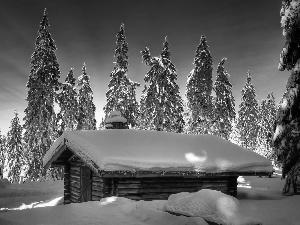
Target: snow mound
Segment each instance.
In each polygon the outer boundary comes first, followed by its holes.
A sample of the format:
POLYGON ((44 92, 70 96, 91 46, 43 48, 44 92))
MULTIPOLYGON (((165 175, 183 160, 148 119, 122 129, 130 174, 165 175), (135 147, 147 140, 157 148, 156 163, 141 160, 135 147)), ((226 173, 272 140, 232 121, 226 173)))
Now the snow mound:
POLYGON ((11 184, 8 180, 9 179, 0 179, 0 188, 3 188, 11 184))
POLYGON ((267 159, 255 153, 216 136, 208 135, 193 135, 179 134, 167 132, 134 130, 126 129, 106 129, 108 130, 86 131, 67 131, 55 141, 44 157, 44 166, 51 160, 63 145, 65 145, 79 156, 88 165, 92 168, 107 171, 129 171, 133 172, 140 171, 178 171, 183 172, 187 171, 203 173, 232 172, 272 172, 273 168, 271 162, 267 159))
POLYGON ((218 191, 206 189, 203 189, 199 191, 194 193, 190 193, 184 192, 176 194, 172 194, 168 199, 166 207, 166 211, 179 215, 184 215, 192 217, 201 217, 206 220, 212 222, 219 224, 227 225, 236 224, 258 224, 261 222, 256 222, 252 219, 247 218, 240 219, 238 213, 239 205, 239 201, 235 198, 218 191))

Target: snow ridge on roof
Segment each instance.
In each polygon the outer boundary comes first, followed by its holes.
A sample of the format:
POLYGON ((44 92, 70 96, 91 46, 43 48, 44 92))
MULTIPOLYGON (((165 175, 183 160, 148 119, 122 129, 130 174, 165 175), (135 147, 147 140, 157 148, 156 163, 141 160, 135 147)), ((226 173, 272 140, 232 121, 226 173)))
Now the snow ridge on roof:
POLYGON ((216 136, 206 135, 192 135, 171 133, 159 131, 150 131, 123 129, 120 130, 116 129, 111 130, 88 131, 67 131, 60 137, 56 140, 44 157, 44 166, 53 157, 58 150, 58 146, 65 140, 65 145, 73 151, 80 157, 92 168, 107 171, 117 171, 122 170, 134 172, 139 171, 190 171, 211 173, 228 172, 271 172, 273 168, 269 160, 255 153, 216 136))

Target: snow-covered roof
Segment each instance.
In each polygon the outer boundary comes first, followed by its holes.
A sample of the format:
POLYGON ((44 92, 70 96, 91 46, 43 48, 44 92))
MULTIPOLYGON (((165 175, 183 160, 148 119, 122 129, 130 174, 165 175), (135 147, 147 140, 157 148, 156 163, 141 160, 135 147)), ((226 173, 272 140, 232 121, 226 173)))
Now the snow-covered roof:
POLYGON ((112 111, 109 115, 109 117, 117 116, 121 116, 121 112, 119 111, 112 111))
POLYGON ((107 123, 118 122, 126 123, 127 121, 127 119, 121 116, 115 116, 107 118, 105 122, 107 123))
POLYGON ((44 166, 50 163, 63 145, 75 153, 88 165, 95 170, 99 169, 105 171, 129 171, 133 172, 140 171, 164 171, 168 172, 177 171, 187 171, 213 173, 226 172, 271 172, 273 168, 269 160, 255 153, 216 136, 206 135, 189 135, 158 131, 131 130, 129 129, 107 129, 109 130, 85 131, 67 131, 55 141, 44 157, 44 166))

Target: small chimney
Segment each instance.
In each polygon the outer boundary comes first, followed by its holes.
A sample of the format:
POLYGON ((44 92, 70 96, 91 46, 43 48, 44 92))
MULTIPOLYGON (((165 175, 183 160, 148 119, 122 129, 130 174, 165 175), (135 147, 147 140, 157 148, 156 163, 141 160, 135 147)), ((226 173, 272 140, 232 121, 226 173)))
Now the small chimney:
POLYGON ((122 116, 120 111, 112 111, 106 119, 105 122, 105 129, 129 129, 127 123, 127 119, 123 117, 122 116))

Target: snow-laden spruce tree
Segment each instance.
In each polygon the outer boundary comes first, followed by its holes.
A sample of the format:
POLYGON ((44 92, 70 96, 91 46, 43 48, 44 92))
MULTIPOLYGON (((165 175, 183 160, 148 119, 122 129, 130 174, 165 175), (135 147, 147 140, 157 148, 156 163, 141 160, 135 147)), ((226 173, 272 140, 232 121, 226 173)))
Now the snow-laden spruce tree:
POLYGON ((104 130, 105 128, 105 122, 103 117, 99 125, 98 130, 104 130))
POLYGON ((258 103, 256 99, 256 95, 255 90, 251 82, 251 79, 250 72, 248 71, 246 84, 245 85, 241 92, 242 92, 242 98, 241 102, 239 106, 238 118, 237 127, 239 131, 240 138, 240 142, 241 146, 253 151, 255 148, 257 135, 258 125, 258 113, 259 115, 258 108, 258 103))
POLYGON ((226 70, 225 71, 224 64, 227 58, 223 58, 219 64, 217 70, 217 76, 216 80, 214 84, 214 89, 216 94, 214 106, 214 120, 215 122, 214 129, 215 127, 214 134, 219 136, 227 140, 228 140, 232 130, 232 123, 236 115, 235 110, 235 105, 234 98, 232 94, 232 85, 229 81, 230 76, 226 70))
POLYGON ((200 42, 196 50, 196 55, 194 59, 194 63, 195 68, 191 71, 187 78, 186 91, 187 104, 189 109, 191 112, 191 116, 189 121, 186 121, 189 127, 188 132, 196 134, 210 134, 212 125, 211 122, 213 117, 212 92, 212 70, 213 70, 212 66, 213 62, 207 43, 205 36, 201 36, 200 42))
POLYGON ((241 146, 240 135, 240 133, 237 126, 237 121, 238 121, 237 117, 235 117, 232 123, 232 130, 231 132, 228 140, 233 143, 238 145, 241 146))
POLYGON ((149 49, 147 48, 141 52, 142 54, 143 62, 151 68, 146 74, 144 79, 145 83, 141 98, 140 105, 141 116, 140 117, 140 125, 141 129, 146 129, 162 131, 163 130, 181 133, 183 130, 184 123, 183 118, 183 102, 179 91, 179 87, 176 83, 177 79, 177 74, 175 65, 171 61, 170 57, 171 55, 167 38, 165 38, 161 55, 158 57, 151 57, 149 49))
POLYGON ((26 100, 28 101, 28 107, 25 109, 24 126, 25 131, 24 136, 25 148, 29 157, 29 167, 26 176, 32 180, 37 180, 43 176, 43 158, 46 152, 50 147, 52 143, 57 136, 56 125, 56 117, 54 109, 54 99, 59 86, 59 65, 55 54, 56 48, 55 44, 48 30, 49 24, 46 11, 45 9, 38 33, 35 45, 35 50, 31 57, 32 58, 30 75, 27 83, 28 93, 26 100))
POLYGON ((1 169, 0 174, 0 179, 2 179, 3 173, 5 166, 7 152, 6 149, 6 140, 5 136, 1 134, 1 129, 0 131, 0 171, 1 169))
POLYGON ((125 33, 124 24, 121 24, 120 30, 116 36, 117 40, 116 43, 115 56, 116 60, 114 68, 110 75, 111 78, 108 85, 109 90, 106 93, 106 97, 107 99, 105 107, 103 109, 106 117, 113 111, 120 111, 123 116, 127 119, 129 125, 135 127, 139 112, 139 108, 138 103, 136 99, 136 88, 141 85, 132 81, 127 77, 128 67, 128 44, 126 41, 125 33))
POLYGON ((14 182, 19 182, 20 176, 23 168, 24 170, 24 165, 26 161, 23 147, 22 132, 22 127, 20 124, 19 117, 18 119, 18 114, 15 110, 14 114, 14 118, 11 121, 10 130, 8 131, 7 140, 7 165, 6 170, 8 178, 9 181, 13 183, 14 182))
POLYGON ((72 67, 66 78, 64 83, 62 83, 61 87, 61 91, 58 95, 57 98, 60 109, 60 110, 57 116, 58 124, 58 132, 60 136, 64 131, 69 130, 75 130, 77 126, 78 109, 77 94, 75 84, 76 86, 76 78, 74 78, 73 69, 72 67))
POLYGON ((78 118, 76 130, 96 130, 96 125, 95 112, 96 108, 93 102, 93 91, 90 85, 90 78, 88 74, 86 72, 86 65, 84 62, 82 69, 82 75, 78 77, 78 87, 80 88, 78 92, 78 118))
POLYGON ((273 95, 273 93, 269 94, 268 93, 267 99, 262 100, 262 101, 259 108, 259 119, 256 148, 255 151, 259 154, 273 161, 274 161, 274 152, 272 146, 272 140, 274 125, 277 110, 276 107, 275 99, 273 95))
POLYGON ((300 2, 297 0, 282 0, 281 17, 281 25, 283 29, 283 34, 286 38, 286 43, 282 50, 280 57, 279 69, 280 71, 291 70, 291 74, 287 83, 285 92, 281 100, 278 113, 276 119, 275 130, 273 138, 273 142, 278 161, 282 163, 282 177, 286 179, 285 185, 283 189, 283 194, 290 195, 294 194, 297 190, 297 182, 300 182, 300 104, 300 2))

